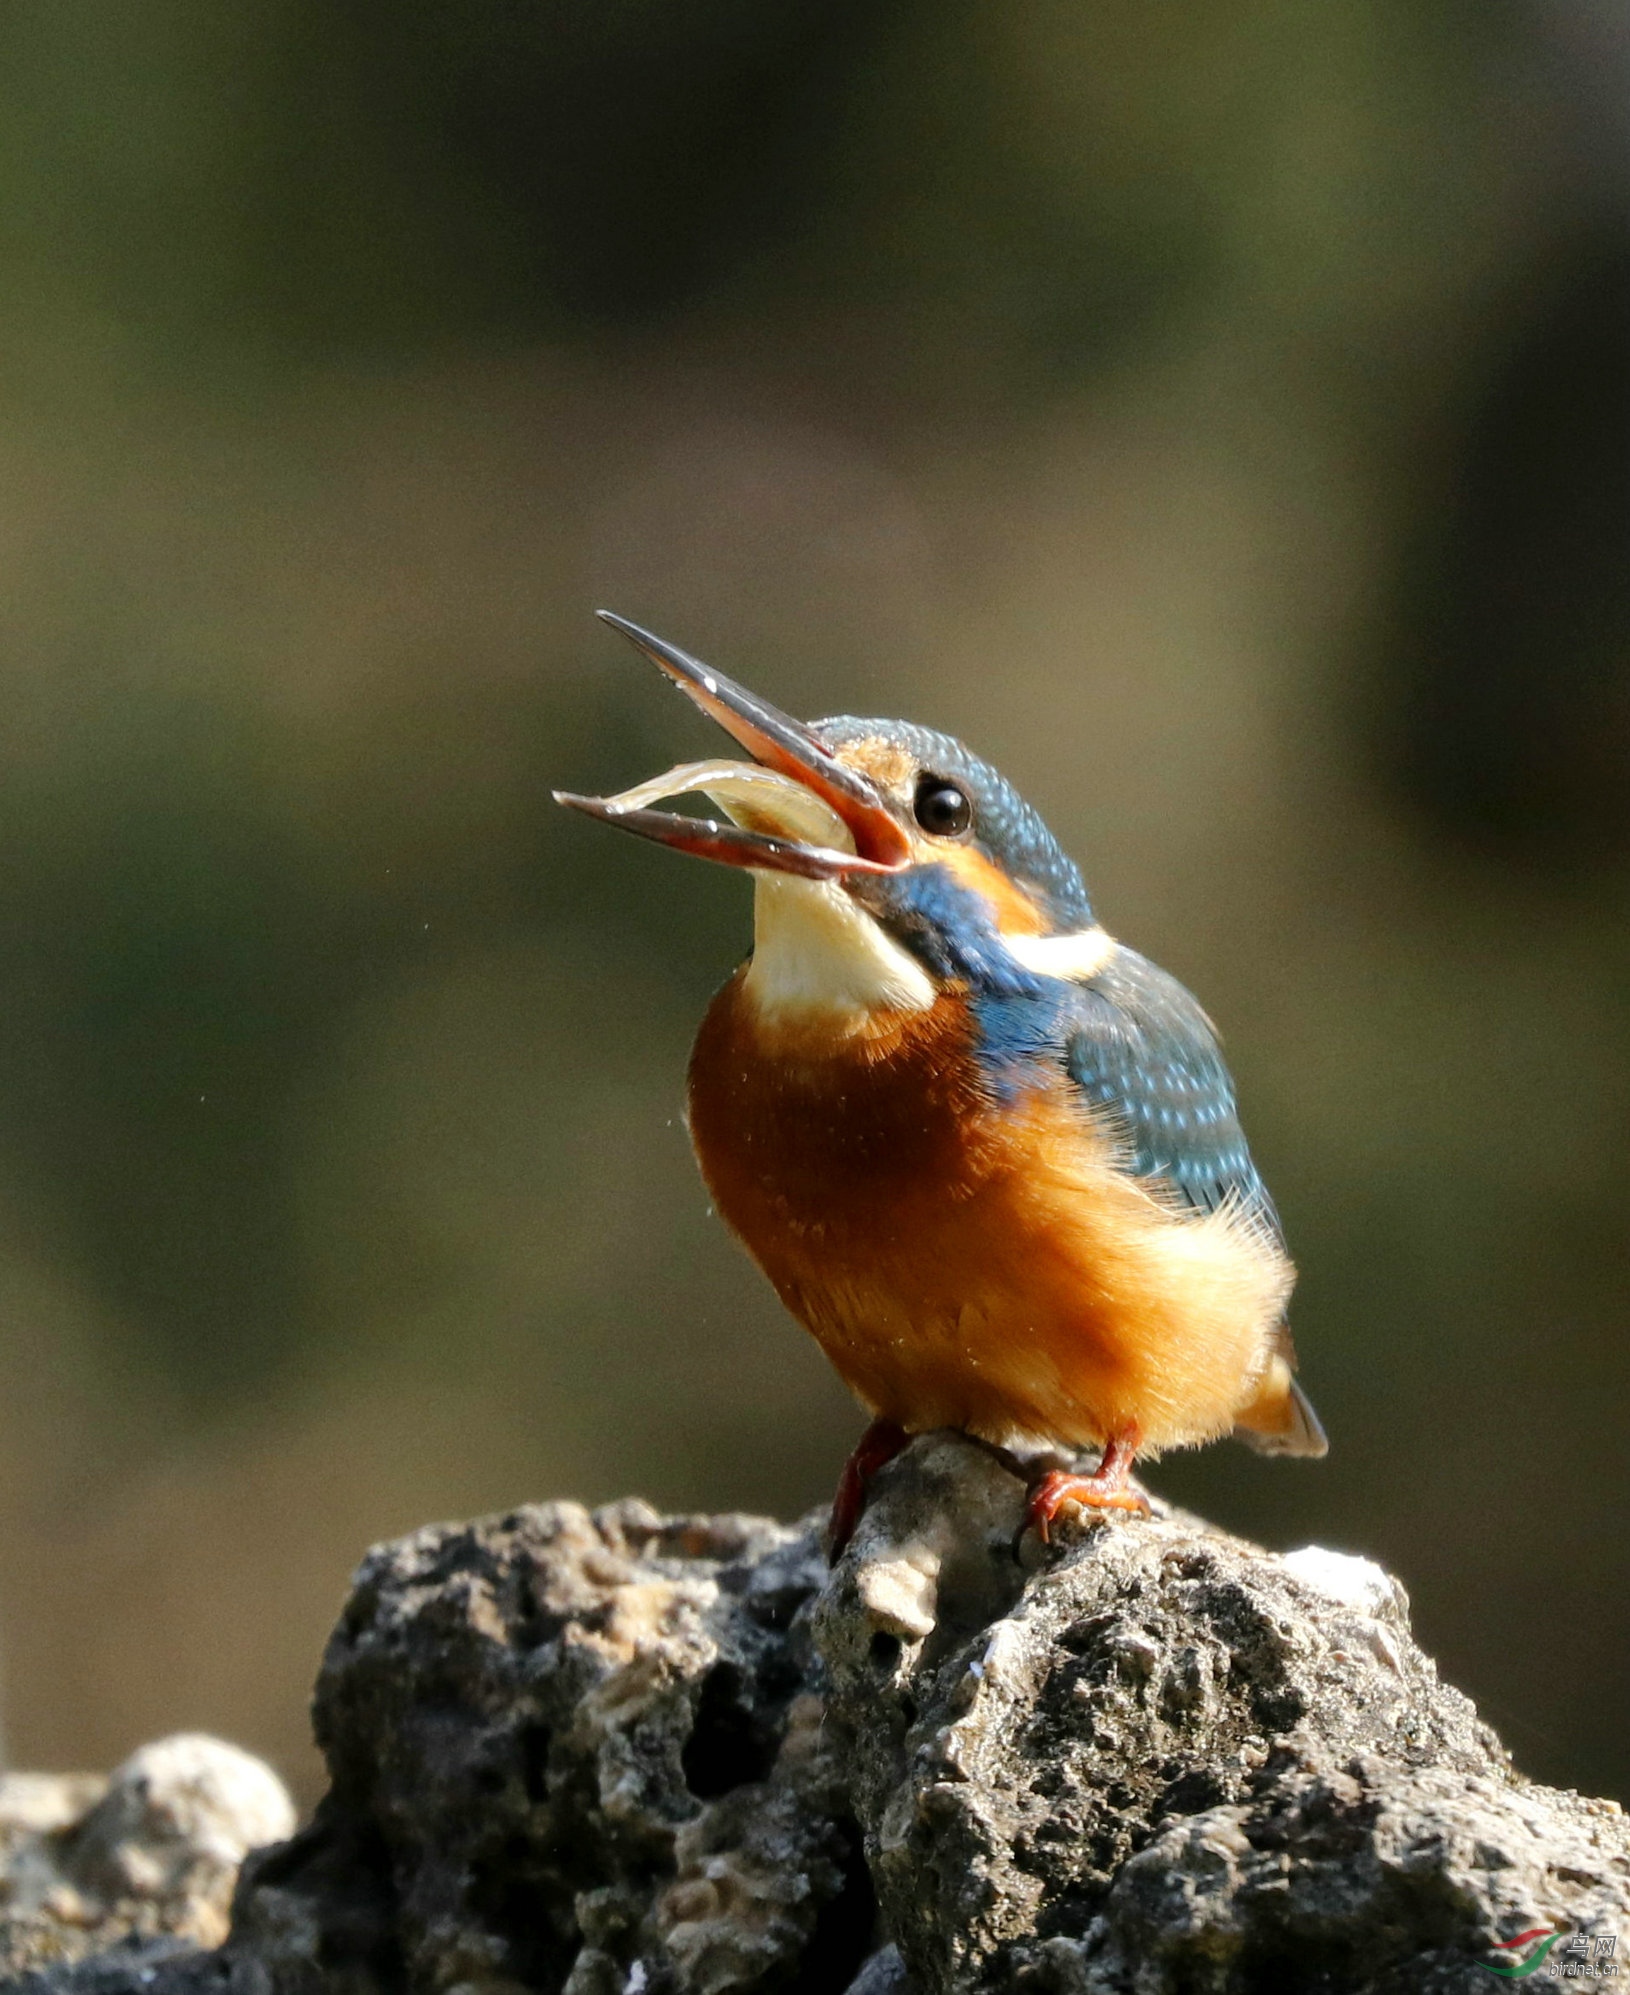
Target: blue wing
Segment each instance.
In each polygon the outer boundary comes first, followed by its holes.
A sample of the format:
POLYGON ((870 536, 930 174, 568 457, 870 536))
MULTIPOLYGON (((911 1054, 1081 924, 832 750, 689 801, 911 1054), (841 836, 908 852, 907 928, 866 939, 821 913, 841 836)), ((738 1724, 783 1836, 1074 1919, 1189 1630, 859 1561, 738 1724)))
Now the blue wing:
POLYGON ((1174 978, 1123 946, 1092 981, 1075 988, 1066 1023, 1065 1068, 1095 1112, 1115 1130, 1125 1144, 1129 1173, 1165 1183, 1191 1208, 1210 1213, 1229 1203, 1259 1219, 1278 1241, 1283 1235, 1272 1201, 1252 1159, 1237 1115, 1234 1086, 1210 1023, 1196 1000, 1174 978))

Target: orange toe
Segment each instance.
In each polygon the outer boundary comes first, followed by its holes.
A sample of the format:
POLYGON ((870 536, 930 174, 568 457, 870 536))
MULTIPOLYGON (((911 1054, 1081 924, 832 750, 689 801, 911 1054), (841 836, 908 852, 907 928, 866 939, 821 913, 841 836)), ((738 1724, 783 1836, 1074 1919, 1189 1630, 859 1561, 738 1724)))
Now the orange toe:
POLYGON ((1151 1506, 1142 1492, 1127 1485, 1123 1477, 1083 1476, 1053 1469, 1041 1477, 1029 1490, 1024 1529, 1034 1529, 1043 1544, 1050 1543, 1050 1529, 1060 1510, 1070 1503, 1095 1510, 1120 1510, 1149 1515, 1151 1506))

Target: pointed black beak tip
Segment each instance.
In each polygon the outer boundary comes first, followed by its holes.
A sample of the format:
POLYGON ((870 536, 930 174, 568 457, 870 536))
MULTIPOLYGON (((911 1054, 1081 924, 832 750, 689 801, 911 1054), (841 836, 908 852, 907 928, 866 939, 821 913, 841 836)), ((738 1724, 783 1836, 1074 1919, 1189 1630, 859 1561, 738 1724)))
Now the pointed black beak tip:
POLYGON ((649 656, 663 657, 677 653, 682 657, 687 655, 650 631, 615 612, 602 608, 593 612, 598 619, 627 638, 649 656))
POLYGON ((756 707, 762 703, 715 672, 682 648, 612 611, 601 609, 594 612, 598 619, 625 637, 650 661, 655 664, 694 698, 701 694, 716 695, 721 685, 756 707))
POLYGON ((557 789, 550 792, 553 800, 557 805, 600 819, 612 818, 617 814, 608 808, 604 799, 597 797, 557 789))
POLYGON ((869 779, 840 763, 809 727, 686 652, 610 611, 598 610, 599 619, 623 634, 762 766, 803 783, 834 808, 852 833, 858 857, 897 869, 908 862, 911 846, 869 779))

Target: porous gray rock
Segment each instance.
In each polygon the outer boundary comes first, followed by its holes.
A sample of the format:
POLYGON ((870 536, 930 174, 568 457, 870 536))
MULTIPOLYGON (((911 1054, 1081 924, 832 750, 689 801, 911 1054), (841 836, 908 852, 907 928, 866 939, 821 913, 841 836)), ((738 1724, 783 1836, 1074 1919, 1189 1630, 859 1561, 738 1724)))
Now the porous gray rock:
POLYGON ((307 1830, 244 1867, 230 1941, 216 1953, 122 1969, 108 1960, 55 1977, 61 1995, 381 1995, 403 1989, 498 1995, 1170 1995, 1285 1988, 1385 1994, 1486 1989, 1503 1940, 1538 1924, 1630 1935, 1630 1830, 1616 1807, 1532 1786, 1412 1641, 1402 1590, 1373 1564, 1314 1549, 1279 1557, 1176 1513, 1078 1523, 1014 1558, 1022 1486, 988 1451, 943 1434, 923 1438, 879 1476, 855 1542, 828 1575, 814 1518, 792 1528, 748 1518, 662 1518, 642 1504, 537 1506, 471 1525, 432 1528, 370 1554, 321 1668, 315 1716, 333 1787, 307 1830))
POLYGON ((15 1773, 0 1776, 0 1977, 93 1957, 116 1945, 140 1948, 144 1960, 218 1945, 227 1935, 231 1899, 247 1851, 288 1838, 296 1825, 293 1804, 277 1776, 261 1760, 208 1735, 182 1733, 139 1749, 109 1777, 15 1773))
POLYGON ((1542 1923, 1613 1934, 1630 1929, 1630 1830, 1617 1806, 1527 1784, 1466 1698, 1443 1683, 1411 1638, 1403 1589, 1371 1563, 1314 1549, 1280 1558, 1182 1516, 1094 1523, 1018 1582, 1009 1557, 1016 1507, 1011 1478, 962 1443, 922 1443, 911 1471, 884 1487, 813 1615, 884 1921, 922 1988, 1098 1995, 1276 1987, 1403 1991, 1484 1987, 1502 1939, 1542 1923))

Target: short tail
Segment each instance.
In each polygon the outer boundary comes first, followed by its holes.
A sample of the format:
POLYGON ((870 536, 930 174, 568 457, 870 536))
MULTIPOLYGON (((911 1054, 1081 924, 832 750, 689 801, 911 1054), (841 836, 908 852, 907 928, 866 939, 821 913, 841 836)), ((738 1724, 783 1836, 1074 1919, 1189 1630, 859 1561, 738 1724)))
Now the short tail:
POLYGON ((1318 1458, 1328 1453, 1328 1440, 1315 1411, 1295 1379, 1288 1359, 1277 1352, 1270 1361, 1251 1402, 1236 1415, 1233 1436, 1262 1454, 1318 1458))

